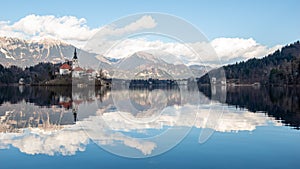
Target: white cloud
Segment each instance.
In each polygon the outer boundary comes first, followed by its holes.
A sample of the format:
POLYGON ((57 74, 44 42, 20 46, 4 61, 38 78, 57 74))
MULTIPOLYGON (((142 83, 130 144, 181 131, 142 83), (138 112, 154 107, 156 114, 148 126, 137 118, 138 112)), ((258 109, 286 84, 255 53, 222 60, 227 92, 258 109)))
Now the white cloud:
POLYGON ((102 28, 98 35, 99 37, 100 35, 102 39, 103 38, 106 36, 117 36, 126 34, 131 33, 135 33, 135 32, 140 30, 153 28, 156 27, 157 23, 155 21, 151 16, 145 15, 139 19, 130 23, 130 24, 123 26, 125 27, 117 28, 113 27, 113 25, 106 26, 102 28))
POLYGON ((267 55, 282 47, 282 45, 277 45, 270 48, 267 47, 258 43, 253 39, 251 38, 247 39, 237 38, 218 38, 211 41, 212 48, 213 47, 214 48, 218 56, 224 60, 225 61, 234 60, 239 58, 243 60, 249 59, 254 57, 259 58, 267 55))
POLYGON ((46 131, 42 129, 36 128, 22 129, 21 133, 10 133, 8 134, 4 133, 0 133, 1 142, 0 143, 3 147, 9 147, 9 145, 19 148, 20 151, 24 153, 33 155, 37 154, 41 154, 54 155, 58 153, 65 155, 74 155, 78 151, 84 151, 86 146, 89 142, 88 136, 79 128, 75 128, 78 126, 74 126, 64 129, 60 130, 56 130, 46 131))
MULTIPOLYGON (((185 120, 178 121, 178 114, 163 114, 158 118, 154 121, 149 123, 136 123, 128 120, 128 121, 123 119, 134 119, 134 118, 138 119, 142 117, 134 117, 131 113, 125 112, 107 113, 103 113, 102 117, 105 122, 110 125, 111 129, 117 131, 132 131, 150 129, 161 129, 165 126, 182 126, 189 127, 204 128, 208 127, 207 123, 208 115, 213 116, 216 114, 221 113, 214 109, 212 110, 207 109, 203 108, 198 109, 196 121, 193 113, 188 113, 194 111, 196 114, 197 107, 193 105, 186 105, 178 108, 182 114, 187 113, 185 120), (127 115, 128 117, 123 118, 127 115)), ((215 121, 219 119, 210 119, 212 122, 209 123, 217 124, 211 128, 216 131, 223 132, 253 131, 259 126, 264 126, 269 123, 273 123, 275 125, 283 125, 279 122, 278 122, 273 118, 266 115, 262 113, 253 113, 246 110, 238 112, 230 111, 224 111, 221 118, 217 122, 215 121)))
POLYGON ((56 17, 52 15, 46 15, 42 16, 36 15, 28 15, 16 22, 12 23, 5 21, 0 21, 0 36, 5 36, 16 37, 26 39, 39 39, 45 37, 49 37, 62 40, 69 42, 70 41, 77 44, 83 41, 85 42, 99 30, 99 28, 91 29, 93 28, 88 27, 86 23, 87 23, 86 19, 82 18, 77 18, 73 16, 56 17))
POLYGON ((17 21, 13 23, 6 21, 0 21, 0 36, 16 37, 24 39, 39 39, 44 37, 58 39, 68 42, 81 47, 96 33, 101 29, 101 36, 112 35, 119 35, 128 33, 143 29, 152 28, 156 26, 154 19, 150 16, 144 16, 121 28, 108 27, 96 28, 90 28, 87 24, 86 18, 78 18, 74 16, 67 16, 57 17, 53 15, 46 15, 42 16, 33 14, 24 17, 17 21))
POLYGON ((54 155, 58 153, 65 156, 68 155, 75 155, 79 151, 85 151, 86 146, 90 141, 90 139, 97 143, 101 145, 108 145, 113 144, 116 142, 122 142, 126 146, 136 149, 140 151, 145 155, 149 155, 156 148, 156 144, 152 142, 148 141, 144 141, 139 139, 128 137, 118 132, 109 132, 104 128, 103 124, 100 124, 101 118, 93 116, 77 123, 73 125, 65 126, 60 130, 52 129, 45 130, 40 128, 36 128, 20 129, 18 133, 0 133, 0 149, 6 149, 11 145, 17 148, 24 153, 33 155, 37 154, 41 154, 54 155), (82 128, 86 128, 88 130, 83 131, 82 128))

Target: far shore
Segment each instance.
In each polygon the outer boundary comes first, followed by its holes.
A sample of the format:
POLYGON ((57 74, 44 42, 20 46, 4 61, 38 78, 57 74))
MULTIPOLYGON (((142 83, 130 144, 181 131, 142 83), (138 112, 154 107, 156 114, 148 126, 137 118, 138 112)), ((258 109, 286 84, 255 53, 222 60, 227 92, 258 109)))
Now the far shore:
MULTIPOLYGON (((213 86, 218 86, 235 87, 262 87, 260 86, 267 87, 300 87, 300 85, 298 84, 278 84, 268 84, 258 85, 246 83, 244 84, 227 84, 225 85, 217 84, 213 86)), ((76 85, 71 83, 47 83, 43 82, 45 83, 38 83, 26 84, 20 85, 19 83, 1 84, 0 85, 1 86, 76 86, 77 84, 76 85)), ((103 84, 97 83, 92 85, 95 86, 100 86, 107 87, 111 86, 111 83, 107 83, 103 84)), ((210 86, 210 84, 198 84, 199 88, 201 86, 210 86)), ((88 84, 87 84, 86 86, 92 86, 88 84)))

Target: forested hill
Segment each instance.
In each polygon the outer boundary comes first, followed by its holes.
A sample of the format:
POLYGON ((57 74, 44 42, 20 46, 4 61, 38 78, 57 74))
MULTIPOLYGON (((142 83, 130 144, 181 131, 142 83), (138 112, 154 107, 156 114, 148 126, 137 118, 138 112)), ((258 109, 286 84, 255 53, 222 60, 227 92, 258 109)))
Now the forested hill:
MULTIPOLYGON (((286 84, 290 85, 295 84, 300 84, 300 45, 299 41, 294 43, 286 46, 263 58, 259 59, 254 58, 247 61, 243 61, 239 63, 234 64, 225 66, 223 66, 226 75, 227 83, 244 84, 252 84, 258 82, 261 84, 277 84, 279 85, 286 84)), ((208 76, 207 74, 199 79, 199 83, 205 83, 209 82, 208 80, 208 76)))
POLYGON ((9 84, 18 83, 18 82, 20 78, 24 78, 25 83, 29 84, 34 83, 38 83, 53 79, 55 76, 55 72, 58 72, 61 63, 54 64, 50 63, 40 63, 36 65, 28 67, 24 69, 21 68, 16 66, 11 66, 7 68, 0 64, 0 86, 3 85, 9 84))

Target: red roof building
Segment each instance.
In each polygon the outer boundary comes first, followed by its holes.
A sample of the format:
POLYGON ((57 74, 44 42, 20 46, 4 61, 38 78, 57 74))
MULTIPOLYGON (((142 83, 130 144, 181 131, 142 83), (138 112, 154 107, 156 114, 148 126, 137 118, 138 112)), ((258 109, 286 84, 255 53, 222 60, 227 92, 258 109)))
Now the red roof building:
POLYGON ((88 73, 92 73, 96 70, 92 69, 89 69, 85 72, 88 73))
POLYGON ((85 70, 80 67, 77 67, 72 70, 74 71, 83 71, 85 70))
POLYGON ((60 66, 59 71, 60 75, 66 75, 71 73, 71 66, 69 64, 65 63, 64 64, 60 66))
POLYGON ((66 64, 61 65, 60 68, 61 69, 66 69, 71 70, 71 66, 65 63, 66 64))

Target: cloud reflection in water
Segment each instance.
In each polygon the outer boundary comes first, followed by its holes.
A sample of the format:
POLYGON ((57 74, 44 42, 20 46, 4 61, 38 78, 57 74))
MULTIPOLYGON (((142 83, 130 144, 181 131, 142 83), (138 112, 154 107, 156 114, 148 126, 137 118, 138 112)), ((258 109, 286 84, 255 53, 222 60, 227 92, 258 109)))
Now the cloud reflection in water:
MULTIPOLYGON (((75 124, 71 123, 35 127, 29 126, 19 128, 8 132, 2 131, 0 134, 0 149, 8 148, 11 146, 18 148, 21 152, 28 154, 42 154, 53 155, 57 154, 66 155, 73 155, 80 151, 85 151, 86 145, 93 141, 100 145, 114 146, 120 144, 126 147, 137 150, 144 155, 149 155, 158 148, 157 142, 136 138, 134 135, 154 131, 165 132, 168 127, 188 127, 203 128, 207 127, 207 116, 213 114, 215 109, 219 109, 225 106, 226 108, 221 118, 212 129, 219 132, 253 131, 259 126, 263 126, 271 123, 274 125, 282 125, 281 123, 263 113, 255 113, 244 110, 238 110, 216 102, 212 102, 200 93, 201 102, 200 107, 191 103, 186 103, 182 100, 181 105, 169 98, 174 98, 176 102, 176 91, 174 94, 167 93, 168 105, 164 110, 155 120, 146 122, 136 123, 141 118, 146 118, 153 115, 148 106, 144 113, 139 114, 135 114, 125 111, 111 110, 112 104, 110 97, 104 97, 100 103, 98 99, 94 99, 98 106, 94 113, 85 116, 81 115, 79 119, 75 124), (178 121, 178 113, 175 112, 180 112, 185 115, 183 120, 178 121), (195 120, 193 114, 197 115, 195 120), (169 103, 174 102, 174 104, 169 103)), ((24 110, 24 105, 17 106, 13 105, 3 104, 0 109, 7 111, 13 107, 12 112, 16 114, 25 111, 35 110, 33 112, 42 112, 39 114, 44 114, 48 112, 47 118, 55 118, 59 113, 49 115, 49 111, 54 108, 43 108, 33 105, 29 105, 30 108, 24 110)), ((130 94, 137 94, 131 98, 138 99, 135 103, 148 103, 141 100, 144 95, 137 91, 130 94)), ((93 103, 89 102, 82 102, 86 106, 79 105, 78 110, 79 114, 85 111, 85 107, 93 103)), ((5 115, 1 117, 1 126, 8 125, 5 115)), ((155 95, 155 90, 151 94, 153 98, 155 95)), ((61 112, 67 113, 62 107, 61 112)), ((122 95, 121 91, 110 91, 117 92, 122 95)), ((19 103, 15 105, 24 104, 25 103, 19 103)), ((145 134, 144 137, 149 137, 145 134)), ((57 107, 55 110, 59 110, 57 107)))

